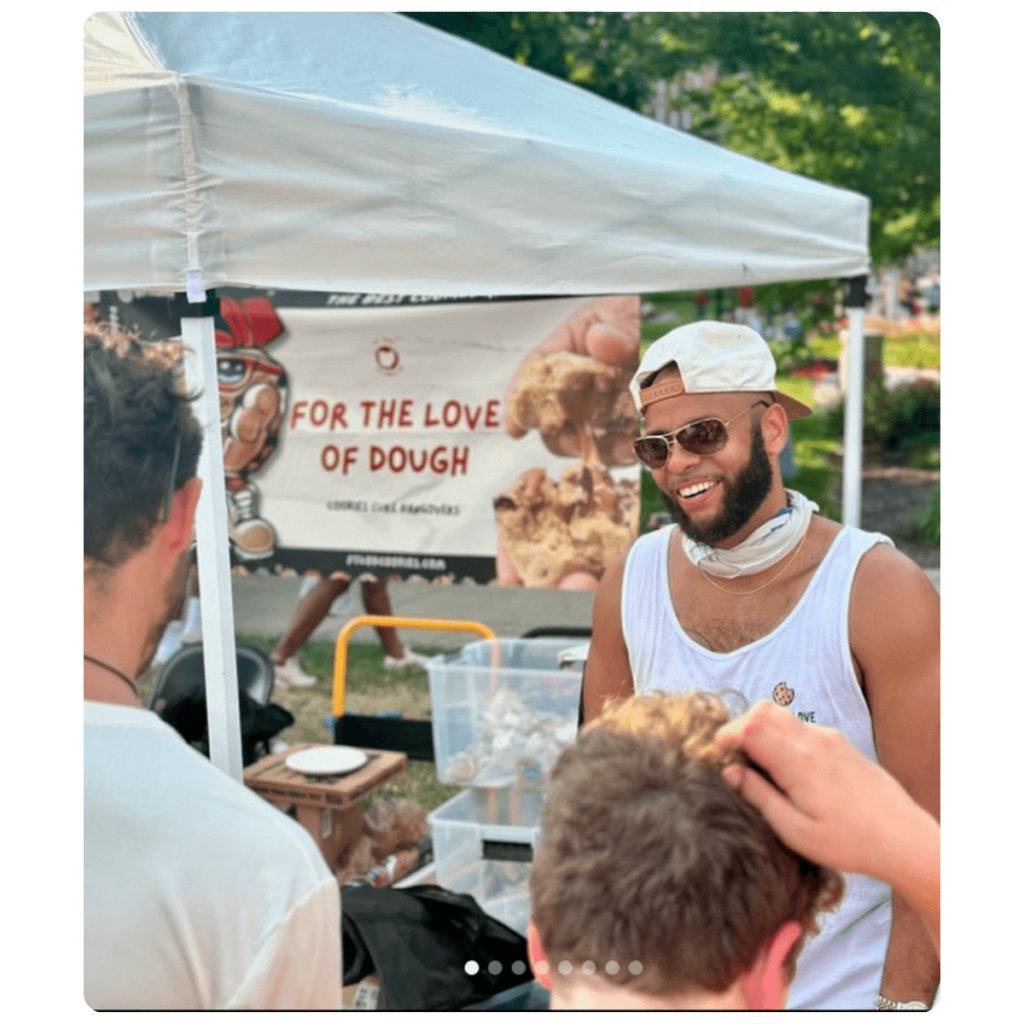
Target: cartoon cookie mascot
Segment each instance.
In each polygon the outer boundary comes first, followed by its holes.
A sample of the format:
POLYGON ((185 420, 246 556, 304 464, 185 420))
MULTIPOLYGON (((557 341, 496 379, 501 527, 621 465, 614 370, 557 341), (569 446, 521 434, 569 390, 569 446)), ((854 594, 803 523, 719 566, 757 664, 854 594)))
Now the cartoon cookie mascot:
POLYGON ((258 514, 259 491, 251 478, 264 464, 275 449, 287 402, 287 377, 284 368, 266 352, 265 346, 281 334, 284 328, 268 299, 254 296, 241 302, 228 298, 221 299, 221 314, 231 331, 216 330, 217 361, 224 464, 229 517, 229 537, 234 555, 241 562, 263 560, 275 553, 276 535, 273 526, 258 514))

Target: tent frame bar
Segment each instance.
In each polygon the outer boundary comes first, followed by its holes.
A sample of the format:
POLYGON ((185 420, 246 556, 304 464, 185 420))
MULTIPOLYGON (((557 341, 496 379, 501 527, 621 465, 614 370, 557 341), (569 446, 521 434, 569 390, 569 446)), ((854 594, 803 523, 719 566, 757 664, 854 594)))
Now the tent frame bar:
POLYGON ((846 357, 846 370, 847 376, 844 417, 842 500, 842 523, 847 526, 859 527, 860 523, 863 456, 863 402, 865 371, 864 319, 867 300, 867 274, 844 279, 844 300, 849 322, 846 357))

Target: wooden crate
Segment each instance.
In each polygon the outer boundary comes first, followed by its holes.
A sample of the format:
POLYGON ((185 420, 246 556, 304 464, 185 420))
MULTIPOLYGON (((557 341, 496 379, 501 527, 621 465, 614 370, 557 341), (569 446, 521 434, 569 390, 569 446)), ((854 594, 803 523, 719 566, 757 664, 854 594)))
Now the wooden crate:
POLYGON ((284 762, 292 754, 319 744, 299 744, 262 759, 244 770, 244 781, 247 786, 286 813, 294 813, 297 820, 313 836, 329 866, 333 868, 342 861, 364 833, 361 799, 406 768, 407 755, 399 752, 364 749, 370 761, 361 768, 345 775, 313 778, 288 768, 284 762))

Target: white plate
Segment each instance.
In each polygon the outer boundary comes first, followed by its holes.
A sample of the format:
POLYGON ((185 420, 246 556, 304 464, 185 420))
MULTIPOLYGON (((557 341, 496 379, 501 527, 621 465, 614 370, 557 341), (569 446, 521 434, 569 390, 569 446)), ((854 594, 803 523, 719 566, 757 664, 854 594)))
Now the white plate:
POLYGON ((367 764, 368 757, 364 752, 356 748, 344 746, 325 745, 305 749, 289 755, 285 760, 285 765, 292 770, 308 775, 335 775, 349 773, 367 764))

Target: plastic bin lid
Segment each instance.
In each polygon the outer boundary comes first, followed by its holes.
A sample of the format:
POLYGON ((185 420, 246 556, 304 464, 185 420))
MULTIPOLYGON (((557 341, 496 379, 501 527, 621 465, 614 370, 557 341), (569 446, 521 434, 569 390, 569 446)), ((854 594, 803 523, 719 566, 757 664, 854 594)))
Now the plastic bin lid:
POLYGON ((586 662, 589 653, 590 641, 587 641, 562 650, 558 655, 558 662, 560 669, 570 665, 581 664, 586 662))

